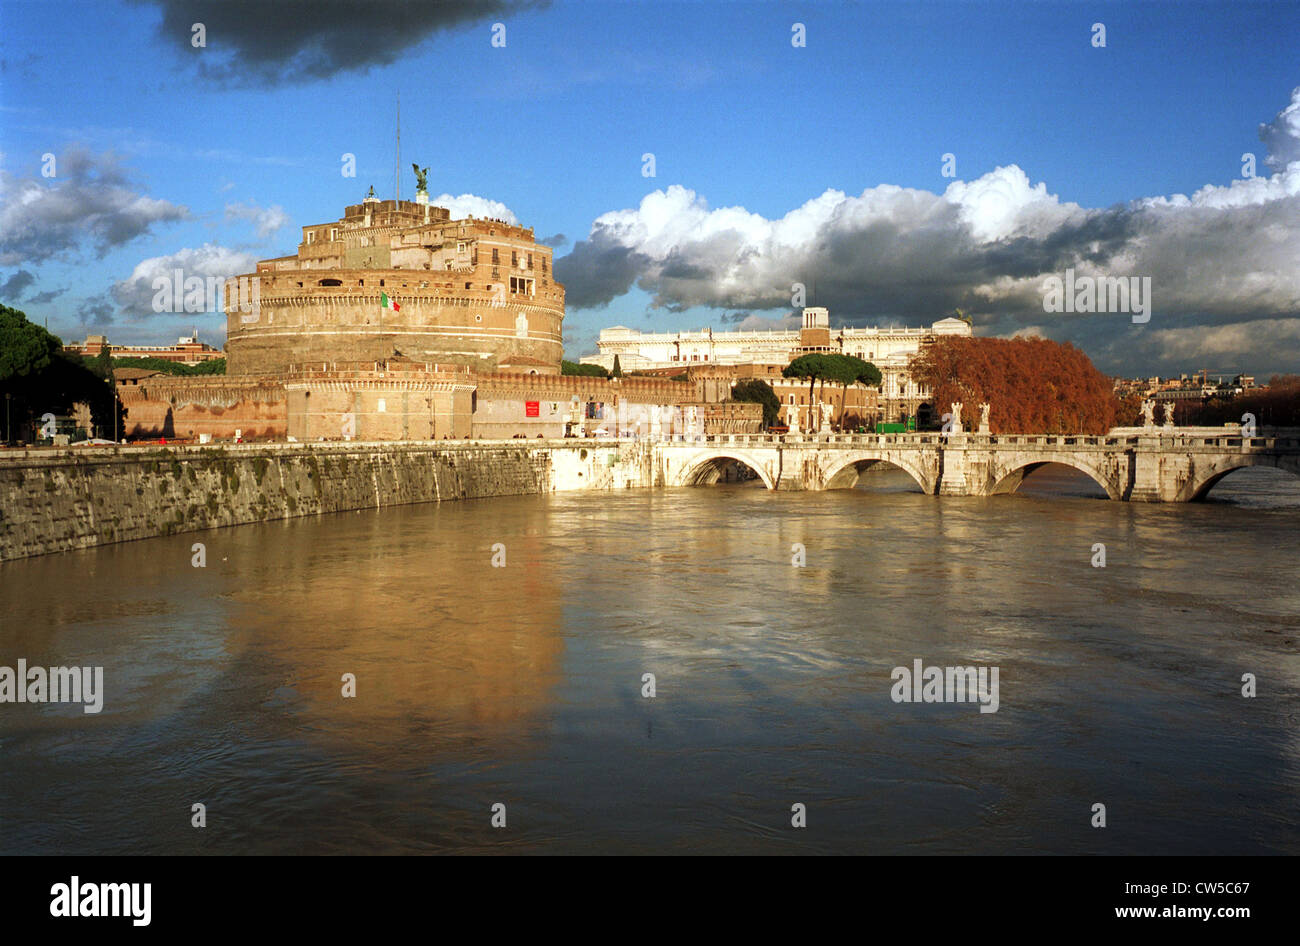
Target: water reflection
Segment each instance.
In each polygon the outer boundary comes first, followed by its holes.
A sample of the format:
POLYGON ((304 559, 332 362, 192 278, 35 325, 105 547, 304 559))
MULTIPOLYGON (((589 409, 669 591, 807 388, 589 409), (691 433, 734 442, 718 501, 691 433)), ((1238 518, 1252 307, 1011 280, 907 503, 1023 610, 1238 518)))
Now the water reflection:
POLYGON ((8 769, 0 785, 0 851, 15 852, 839 851, 918 852, 1296 852, 1300 843, 1293 798, 1300 784, 1294 713, 1300 686, 1300 588, 1278 577, 1297 573, 1295 484, 1233 473, 1204 504, 1150 507, 1094 500, 1076 474, 1041 468, 1009 497, 924 497, 902 470, 866 474, 855 489, 798 495, 732 485, 666 491, 560 495, 408 507, 230 529, 10 563, 0 573, 6 608, 0 662, 103 664, 109 685, 105 711, 92 719, 73 707, 0 705, 0 744, 8 769), (890 670, 920 657, 928 664, 1000 666, 1002 708, 984 716, 968 706, 897 704, 889 700, 890 670), (1101 837, 1086 822, 1094 800, 1124 811, 1124 828, 1101 837), (492 831, 487 812, 494 801, 509 805, 509 830, 492 831), (1253 702, 1238 695, 1246 670, 1267 681, 1253 702), (789 829, 789 804, 808 804, 809 829, 789 829), (192 802, 208 804, 210 829, 189 827, 192 802), (191 567, 193 542, 206 544, 207 568, 191 567), (356 698, 342 697, 342 674, 356 674, 356 698), (1107 567, 1092 567, 1094 544, 1106 544, 1107 567), (645 673, 656 676, 656 698, 641 696, 645 673))

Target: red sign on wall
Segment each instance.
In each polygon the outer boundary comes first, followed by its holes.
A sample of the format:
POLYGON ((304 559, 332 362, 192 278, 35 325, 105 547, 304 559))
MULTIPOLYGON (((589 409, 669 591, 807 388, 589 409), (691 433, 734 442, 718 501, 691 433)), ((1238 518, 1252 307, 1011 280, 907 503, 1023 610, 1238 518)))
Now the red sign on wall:
POLYGON ((525 401, 526 417, 539 417, 539 402, 535 401, 525 401))

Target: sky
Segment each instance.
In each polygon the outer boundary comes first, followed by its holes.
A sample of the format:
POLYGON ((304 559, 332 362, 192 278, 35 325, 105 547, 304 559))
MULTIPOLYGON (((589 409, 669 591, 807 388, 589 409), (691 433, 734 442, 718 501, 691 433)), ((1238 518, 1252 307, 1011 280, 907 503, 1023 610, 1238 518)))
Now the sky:
POLYGON ((516 219, 555 248, 555 276, 566 285, 565 357, 593 353, 599 329, 619 324, 647 331, 790 327, 803 300, 830 308, 831 325, 925 325, 961 310, 981 335, 1039 334, 1078 345, 1108 374, 1298 373, 1300 358, 1300 3, 1096 2, 654 2, 582 0, 407 3, 390 0, 103 0, 0 0, 0 298, 68 341, 102 333, 115 343, 168 344, 195 327, 203 341, 225 343, 219 301, 199 312, 155 313, 153 279, 161 273, 222 277, 252 271, 256 260, 294 254, 302 226, 335 220, 372 185, 383 199, 395 194, 397 98, 401 97, 401 196, 414 198, 413 161, 428 168, 431 199, 454 212, 516 219), (1122 312, 1048 311, 1050 278, 1150 279, 1148 320, 1122 312))

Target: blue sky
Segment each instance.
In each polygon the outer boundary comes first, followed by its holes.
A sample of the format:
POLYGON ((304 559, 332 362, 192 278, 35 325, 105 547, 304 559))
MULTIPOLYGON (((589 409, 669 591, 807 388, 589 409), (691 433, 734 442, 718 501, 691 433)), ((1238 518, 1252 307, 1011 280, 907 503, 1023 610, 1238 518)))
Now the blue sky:
POLYGON ((599 327, 620 324, 646 329, 778 325, 791 311, 791 282, 815 283, 836 324, 923 324, 963 307, 987 335, 1029 330, 1077 342, 1106 370, 1125 373, 1230 368, 1262 373, 1300 370, 1300 164, 1288 179, 1288 162, 1300 158, 1300 107, 1285 114, 1300 83, 1300 5, 1292 3, 691 3, 587 2, 447 4, 409 23, 387 2, 290 5, 204 0, 73 3, 0 0, 0 297, 69 340, 95 330, 118 342, 169 341, 193 324, 212 342, 225 340, 220 314, 154 315, 139 288, 162 261, 182 260, 197 273, 294 252, 300 226, 335 219, 372 184, 384 198, 393 194, 395 94, 402 91, 402 193, 413 196, 412 160, 430 167, 430 193, 496 200, 541 237, 557 236, 557 272, 570 291, 565 342, 570 358, 591 351, 599 327), (1153 321, 1140 327, 1117 315, 1049 315, 1040 306, 1042 277, 1072 264, 1105 275, 1153 275, 1153 321), (193 49, 188 24, 206 22, 207 48, 193 49), (1242 182, 1242 153, 1257 156, 1257 180, 1242 182), (40 176, 46 152, 63 166, 53 179, 40 176), (356 178, 340 174, 343 153, 357 156, 356 178), (806 25, 807 46, 792 46, 792 24, 806 25), (505 48, 492 46, 493 23, 505 24, 505 48), (955 156, 956 178, 942 176, 943 154, 955 156), (656 176, 643 176, 642 154, 654 154, 656 176), (1105 48, 1092 45, 1096 22, 1105 24, 1105 48))

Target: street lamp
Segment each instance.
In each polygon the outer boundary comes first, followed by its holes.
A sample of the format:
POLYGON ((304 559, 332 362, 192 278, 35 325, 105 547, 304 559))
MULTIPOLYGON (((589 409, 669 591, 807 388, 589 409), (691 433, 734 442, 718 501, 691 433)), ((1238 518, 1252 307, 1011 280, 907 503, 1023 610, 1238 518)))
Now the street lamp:
POLYGON ((10 402, 12 396, 10 392, 5 392, 6 408, 6 446, 11 442, 10 431, 10 402))

